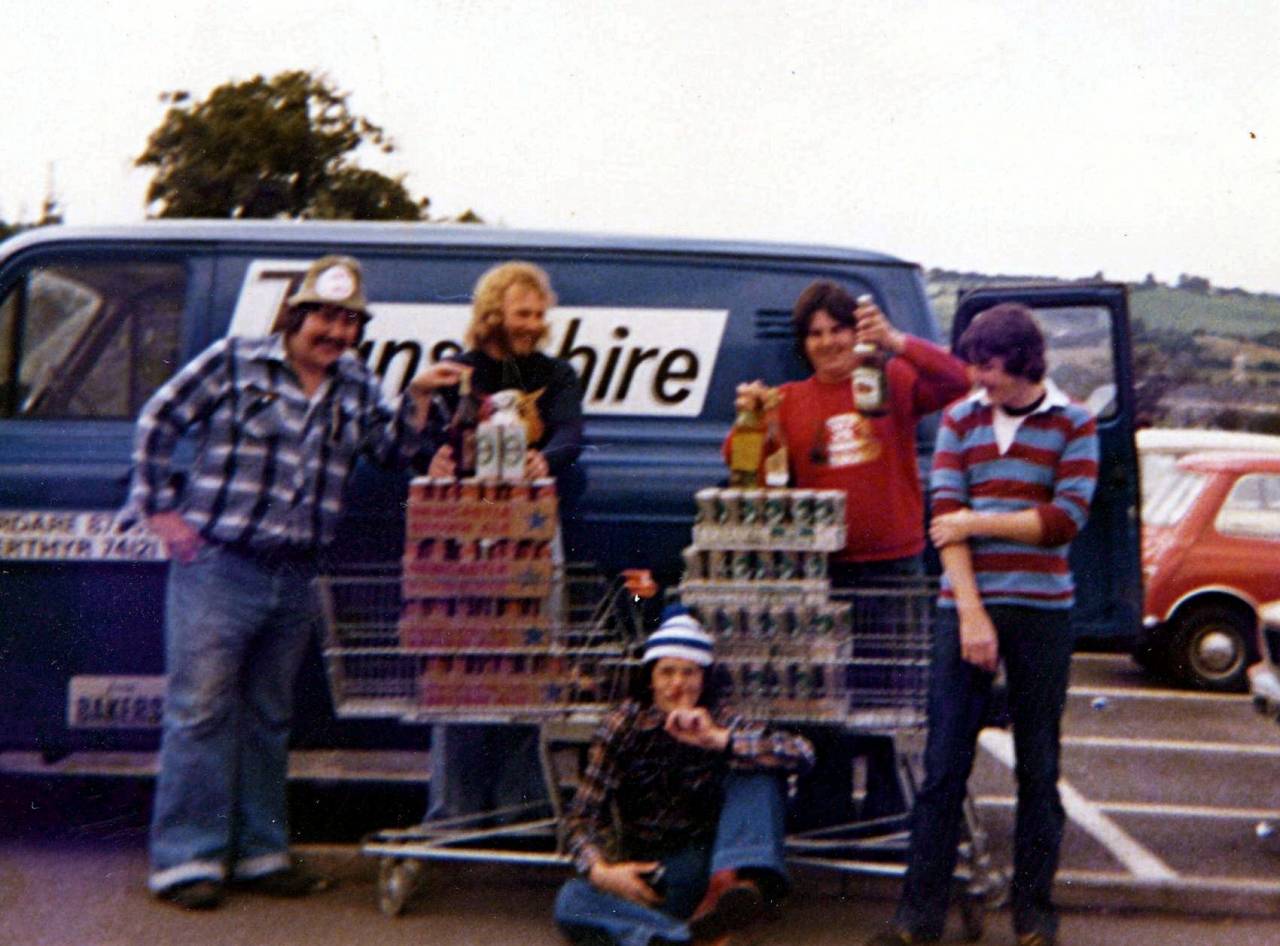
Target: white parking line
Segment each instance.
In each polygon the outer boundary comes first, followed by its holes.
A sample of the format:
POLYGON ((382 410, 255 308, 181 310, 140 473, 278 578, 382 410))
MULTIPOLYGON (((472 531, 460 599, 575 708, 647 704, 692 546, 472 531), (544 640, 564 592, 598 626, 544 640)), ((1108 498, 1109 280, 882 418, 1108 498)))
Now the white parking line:
MULTIPOLYGON (((1168 881, 1177 879, 1178 874, 1157 856, 1140 844, 1065 780, 1059 780, 1059 787, 1062 803, 1068 817, 1099 842, 1135 877, 1145 881, 1168 881)), ((1008 731, 988 728, 980 734, 981 747, 1011 770, 1014 766, 1013 736, 1008 731)))
POLYGON ((1181 740, 1136 739, 1120 737, 1090 736, 1068 736, 1061 739, 1063 746, 1095 748, 1147 750, 1185 752, 1224 755, 1249 755, 1267 757, 1280 757, 1280 744, 1225 743, 1181 740))
MULTIPOLYGON (((1280 809, 1246 808, 1236 808, 1137 802, 1109 801, 1103 802, 1093 801, 1093 805, 1106 814, 1135 815, 1152 815, 1164 817, 1178 817, 1219 820, 1280 821, 1280 809)), ((1016 797, 1011 795, 979 795, 972 799, 977 807, 1000 808, 1012 808, 1016 806, 1016 797)))
POLYGON ((1136 688, 1081 685, 1069 687, 1068 696, 1093 698, 1102 697, 1109 699, 1147 699, 1161 701, 1214 702, 1237 703, 1251 702, 1252 697, 1246 694, 1236 694, 1193 691, 1170 690, 1158 688, 1136 688))

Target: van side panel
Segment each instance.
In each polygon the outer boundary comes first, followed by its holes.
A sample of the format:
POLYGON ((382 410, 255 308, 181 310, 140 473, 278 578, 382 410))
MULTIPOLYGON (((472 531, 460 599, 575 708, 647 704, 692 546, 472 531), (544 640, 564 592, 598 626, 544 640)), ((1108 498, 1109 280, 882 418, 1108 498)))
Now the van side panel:
MULTIPOLYGON (((266 332, 293 276, 320 253, 340 248, 363 260, 376 319, 365 352, 372 364, 405 373, 457 348, 473 287, 485 268, 518 254, 547 268, 560 299, 549 351, 570 359, 584 380, 587 445, 581 463, 587 485, 565 525, 570 557, 595 561, 609 573, 623 567, 650 567, 670 581, 678 576, 680 550, 689 540, 695 490, 724 479, 719 446, 731 422, 734 387, 754 377, 773 384, 808 374, 795 349, 789 318, 794 298, 815 278, 836 278, 855 292, 872 292, 902 329, 927 337, 937 337, 914 266, 891 261, 833 260, 706 253, 524 247, 520 252, 453 242, 441 246, 316 242, 311 228, 300 228, 298 240, 239 240, 49 243, 0 261, 0 320, 5 299, 37 271, 48 299, 107 297, 131 284, 93 267, 107 259, 145 267, 176 265, 185 275, 172 356, 145 358, 149 373, 135 384, 139 398, 228 329, 266 332), (68 285, 93 270, 101 277, 86 289, 68 285), (284 263, 282 274, 259 279, 264 264, 284 263), (246 304, 247 287, 255 281, 261 296, 246 304)), ((151 748, 157 739, 148 686, 163 673, 162 609, 165 565, 156 551, 129 544, 116 558, 0 554, 0 748, 38 749, 52 758, 71 750, 151 748), (95 712, 127 714, 98 728, 67 727, 68 700, 73 678, 100 696, 95 712), (142 679, 137 697, 110 702, 103 679, 142 679)), ((15 406, 44 383, 51 416, 0 415, 0 524, 36 510, 84 513, 77 526, 114 513, 125 499, 136 402, 124 417, 88 416, 102 404, 75 403, 74 385, 15 377, 15 406)), ((339 547, 348 560, 398 559, 403 542, 402 500, 408 476, 361 465, 351 483, 349 511, 339 547)), ((421 733, 392 724, 335 722, 318 652, 311 653, 300 682, 295 742, 311 746, 421 746, 421 733)), ((68 350, 88 363, 109 340, 77 329, 68 350)), ((126 349, 144 352, 154 318, 137 313, 126 349)), ((27 355, 36 348, 29 335, 17 343, 27 355)), ((36 530, 47 539, 54 526, 42 520, 36 530)))

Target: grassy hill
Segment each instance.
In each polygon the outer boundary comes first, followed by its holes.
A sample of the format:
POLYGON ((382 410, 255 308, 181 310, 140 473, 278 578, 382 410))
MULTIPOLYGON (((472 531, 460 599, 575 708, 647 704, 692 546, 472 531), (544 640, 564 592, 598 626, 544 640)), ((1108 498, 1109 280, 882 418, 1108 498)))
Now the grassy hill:
MULTIPOLYGON (((1271 332, 1280 332, 1280 296, 1273 294, 1252 294, 1237 290, 1210 289, 1206 292, 1160 284, 1130 283, 1130 309, 1135 325, 1140 324, 1149 332, 1209 333, 1229 338, 1253 339, 1271 332)), ((954 314, 957 290, 964 287, 1021 283, 1061 284, 1069 281, 1042 277, 991 276, 933 269, 927 272, 926 280, 930 298, 941 324, 948 329, 954 314)))

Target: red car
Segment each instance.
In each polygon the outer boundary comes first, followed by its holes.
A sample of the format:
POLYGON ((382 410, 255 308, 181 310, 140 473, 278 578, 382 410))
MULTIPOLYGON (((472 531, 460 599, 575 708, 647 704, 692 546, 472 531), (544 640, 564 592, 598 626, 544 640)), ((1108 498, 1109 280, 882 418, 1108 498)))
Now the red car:
POLYGON ((1244 691, 1247 667, 1259 658, 1256 638, 1261 604, 1280 599, 1280 456, 1257 453, 1216 452, 1187 455, 1144 505, 1142 551, 1145 593, 1143 626, 1134 655, 1141 664, 1190 685, 1206 689, 1244 691))

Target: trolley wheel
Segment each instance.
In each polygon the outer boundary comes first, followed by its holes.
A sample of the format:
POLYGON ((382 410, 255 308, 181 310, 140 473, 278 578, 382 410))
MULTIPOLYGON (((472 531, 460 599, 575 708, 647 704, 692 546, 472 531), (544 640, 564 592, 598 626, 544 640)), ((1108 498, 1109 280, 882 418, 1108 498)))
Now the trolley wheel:
POLYGON ((421 866, 416 860, 386 856, 380 859, 378 881, 378 901, 381 912, 386 916, 395 917, 400 915, 416 890, 421 872, 421 866))

